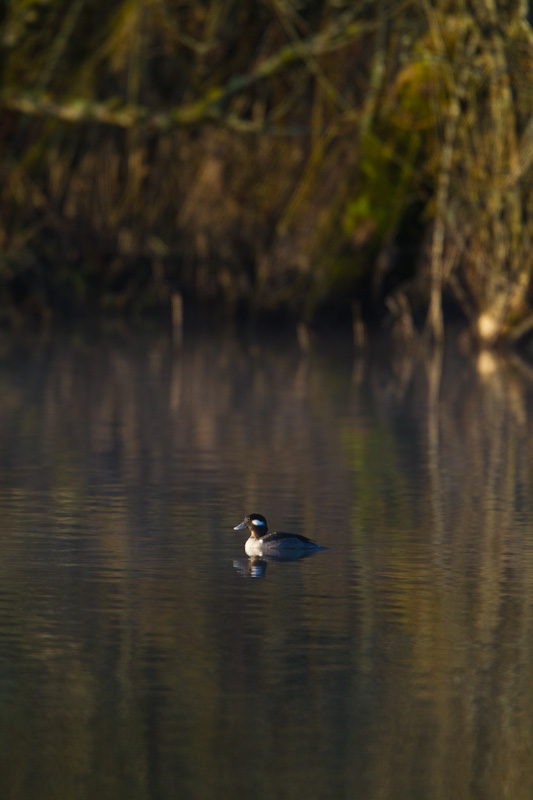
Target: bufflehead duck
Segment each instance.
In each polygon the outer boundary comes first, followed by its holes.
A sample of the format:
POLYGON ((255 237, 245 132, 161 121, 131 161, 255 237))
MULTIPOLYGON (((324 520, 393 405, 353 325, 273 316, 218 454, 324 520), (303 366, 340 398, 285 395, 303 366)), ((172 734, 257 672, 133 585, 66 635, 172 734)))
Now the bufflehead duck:
POLYGON ((250 532, 250 536, 246 542, 245 547, 246 554, 251 557, 258 556, 270 556, 287 557, 309 554, 315 551, 326 549, 302 535, 282 532, 276 532, 268 533, 268 527, 265 517, 260 514, 254 513, 245 517, 241 523, 234 527, 234 530, 242 530, 248 528, 250 532))

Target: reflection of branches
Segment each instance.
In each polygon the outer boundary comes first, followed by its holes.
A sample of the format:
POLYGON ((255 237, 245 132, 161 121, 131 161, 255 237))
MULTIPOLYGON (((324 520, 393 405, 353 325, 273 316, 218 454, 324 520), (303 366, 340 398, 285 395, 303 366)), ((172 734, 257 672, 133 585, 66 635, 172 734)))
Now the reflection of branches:
MULTIPOLYGON (((358 481, 358 571, 365 600, 361 617, 368 625, 361 646, 362 675, 377 675, 381 686, 390 688, 392 707, 435 733, 428 741, 429 785, 437 785, 460 751, 455 790, 448 788, 445 795, 459 794, 465 785, 478 787, 480 796, 499 797, 503 786, 514 786, 513 794, 525 799, 531 792, 531 779, 524 789, 522 751, 530 747, 529 721, 533 704, 529 675, 533 613, 530 588, 533 578, 533 552, 530 546, 531 494, 531 421, 527 413, 533 386, 531 373, 518 378, 505 361, 484 362, 483 375, 455 353, 436 351, 424 362, 427 384, 423 389, 414 372, 408 391, 397 393, 393 370, 371 383, 375 405, 380 409, 380 435, 389 445, 375 453, 376 440, 366 453, 358 481), (402 460, 406 430, 427 431, 427 438, 410 436, 407 457, 402 460), (399 481, 410 469, 417 470, 414 480, 399 481), (381 496, 388 497, 388 510, 378 503, 381 496), (373 504, 366 511, 366 496, 372 492, 373 504), (489 757, 492 768, 479 770, 489 757), (406 503, 402 491, 410 493, 411 504, 406 503), (404 709, 398 697, 409 698, 404 709), (394 652, 393 665, 386 659, 394 652)), ((396 751, 404 729, 393 721, 380 729, 374 748, 382 765, 396 751)), ((383 796, 390 794, 392 775, 383 775, 375 763, 371 771, 375 784, 368 794, 383 796)), ((409 764, 419 756, 417 736, 406 739, 402 756, 409 764)))
POLYGON ((430 487, 430 498, 434 517, 432 529, 435 544, 437 545, 443 541, 445 525, 444 508, 440 478, 440 395, 443 358, 443 348, 436 346, 428 354, 425 362, 428 384, 427 429, 428 476, 430 487))

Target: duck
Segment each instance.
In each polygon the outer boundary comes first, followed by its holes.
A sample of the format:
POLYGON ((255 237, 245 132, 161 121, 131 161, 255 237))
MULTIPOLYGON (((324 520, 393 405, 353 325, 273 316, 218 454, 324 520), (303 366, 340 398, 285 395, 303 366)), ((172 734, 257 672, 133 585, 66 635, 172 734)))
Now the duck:
POLYGON ((302 535, 284 532, 274 532, 268 533, 267 521, 263 515, 257 513, 253 513, 246 516, 242 522, 235 526, 233 530, 243 530, 247 528, 251 534, 245 544, 245 552, 250 557, 258 557, 268 556, 288 559, 308 555, 319 550, 327 549, 302 535))

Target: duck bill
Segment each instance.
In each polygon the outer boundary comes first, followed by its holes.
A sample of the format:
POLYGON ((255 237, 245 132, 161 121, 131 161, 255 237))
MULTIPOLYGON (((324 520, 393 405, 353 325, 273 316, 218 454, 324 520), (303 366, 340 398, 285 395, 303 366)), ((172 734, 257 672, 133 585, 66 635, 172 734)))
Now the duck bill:
POLYGON ((241 530, 247 528, 247 526, 245 522, 244 521, 242 522, 233 528, 235 530, 241 530))

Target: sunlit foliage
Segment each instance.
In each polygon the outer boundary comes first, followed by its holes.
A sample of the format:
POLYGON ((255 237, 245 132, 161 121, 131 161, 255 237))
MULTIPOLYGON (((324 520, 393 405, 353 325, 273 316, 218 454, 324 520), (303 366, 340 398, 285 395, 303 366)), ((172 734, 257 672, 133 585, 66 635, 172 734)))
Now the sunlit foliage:
POLYGON ((348 307, 362 299, 369 314, 389 295, 389 308, 428 310, 428 327, 438 339, 442 334, 442 297, 451 297, 485 342, 517 336, 530 324, 532 210, 531 206, 533 37, 525 3, 497 6, 486 0, 471 5, 460 1, 273 2, 131 0, 55 2, 47 0, 17 0, 4 9, 0 57, 2 101, 0 116, 0 281, 2 318, 31 314, 42 318, 98 308, 126 312, 169 307, 173 292, 216 303, 229 317, 244 303, 256 309, 287 310, 309 322, 321 305, 348 307))

